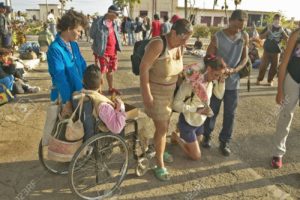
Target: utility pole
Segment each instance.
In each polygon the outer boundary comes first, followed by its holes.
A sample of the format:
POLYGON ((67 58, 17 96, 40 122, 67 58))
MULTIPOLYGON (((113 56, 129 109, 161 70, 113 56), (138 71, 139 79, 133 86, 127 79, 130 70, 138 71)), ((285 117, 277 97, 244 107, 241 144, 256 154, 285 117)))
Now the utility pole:
POLYGON ((187 0, 185 0, 184 3, 184 9, 185 19, 187 19, 187 0))
POLYGON ((47 16, 49 11, 48 8, 48 0, 46 0, 46 6, 47 16))

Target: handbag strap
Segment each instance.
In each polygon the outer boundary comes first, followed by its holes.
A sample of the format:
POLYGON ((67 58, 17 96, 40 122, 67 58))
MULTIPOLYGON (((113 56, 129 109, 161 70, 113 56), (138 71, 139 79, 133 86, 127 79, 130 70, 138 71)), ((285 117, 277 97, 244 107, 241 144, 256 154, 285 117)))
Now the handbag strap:
POLYGON ((78 109, 80 110, 79 117, 80 118, 82 111, 82 107, 84 99, 84 96, 82 96, 78 103, 77 107, 76 108, 69 119, 72 120, 73 120, 75 116, 78 109))

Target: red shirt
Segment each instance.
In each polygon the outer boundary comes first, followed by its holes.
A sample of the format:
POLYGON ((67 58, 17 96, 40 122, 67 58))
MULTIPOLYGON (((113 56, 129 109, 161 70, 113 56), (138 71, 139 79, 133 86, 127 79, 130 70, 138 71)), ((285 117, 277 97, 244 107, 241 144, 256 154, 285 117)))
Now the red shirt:
POLYGON ((160 36, 161 30, 161 24, 159 20, 154 20, 152 23, 152 37, 159 36, 160 36))
POLYGON ((116 44, 117 42, 114 30, 113 23, 112 21, 108 20, 106 20, 106 24, 108 28, 109 34, 107 40, 107 44, 105 52, 106 55, 115 55, 116 53, 116 44))

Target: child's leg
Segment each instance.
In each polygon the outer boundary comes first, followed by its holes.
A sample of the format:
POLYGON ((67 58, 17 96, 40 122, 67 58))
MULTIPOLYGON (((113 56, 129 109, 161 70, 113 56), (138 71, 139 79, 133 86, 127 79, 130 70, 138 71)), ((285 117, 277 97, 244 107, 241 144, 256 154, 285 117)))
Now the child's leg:
POLYGON ((180 137, 175 133, 173 131, 172 136, 172 137, 179 145, 183 150, 187 156, 194 160, 199 160, 201 157, 201 153, 199 145, 197 138, 196 131, 198 131, 198 128, 192 126, 187 123, 184 118, 183 114, 180 114, 179 119, 178 126, 180 133, 180 137))
POLYGON ((178 136, 174 131, 172 134, 172 137, 178 144, 188 157, 189 157, 194 160, 199 160, 201 157, 201 153, 198 141, 196 137, 195 141, 188 143, 183 139, 178 136))

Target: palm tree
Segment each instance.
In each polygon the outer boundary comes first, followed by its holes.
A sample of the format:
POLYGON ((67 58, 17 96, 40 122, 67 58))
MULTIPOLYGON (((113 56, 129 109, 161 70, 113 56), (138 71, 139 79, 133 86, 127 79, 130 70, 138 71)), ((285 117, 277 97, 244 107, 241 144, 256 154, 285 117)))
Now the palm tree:
POLYGON ((237 8, 237 6, 240 5, 242 0, 234 0, 235 8, 236 10, 237 8))
POLYGON ((133 10, 134 6, 136 3, 139 4, 140 4, 141 0, 113 0, 113 3, 119 7, 120 7, 120 9, 124 11, 124 9, 127 9, 127 14, 128 12, 128 5, 130 10, 129 16, 130 14, 130 18, 133 14, 133 10))
POLYGON ((63 15, 64 9, 66 5, 66 3, 69 1, 73 1, 71 0, 59 0, 59 1, 61 4, 61 17, 63 15))

